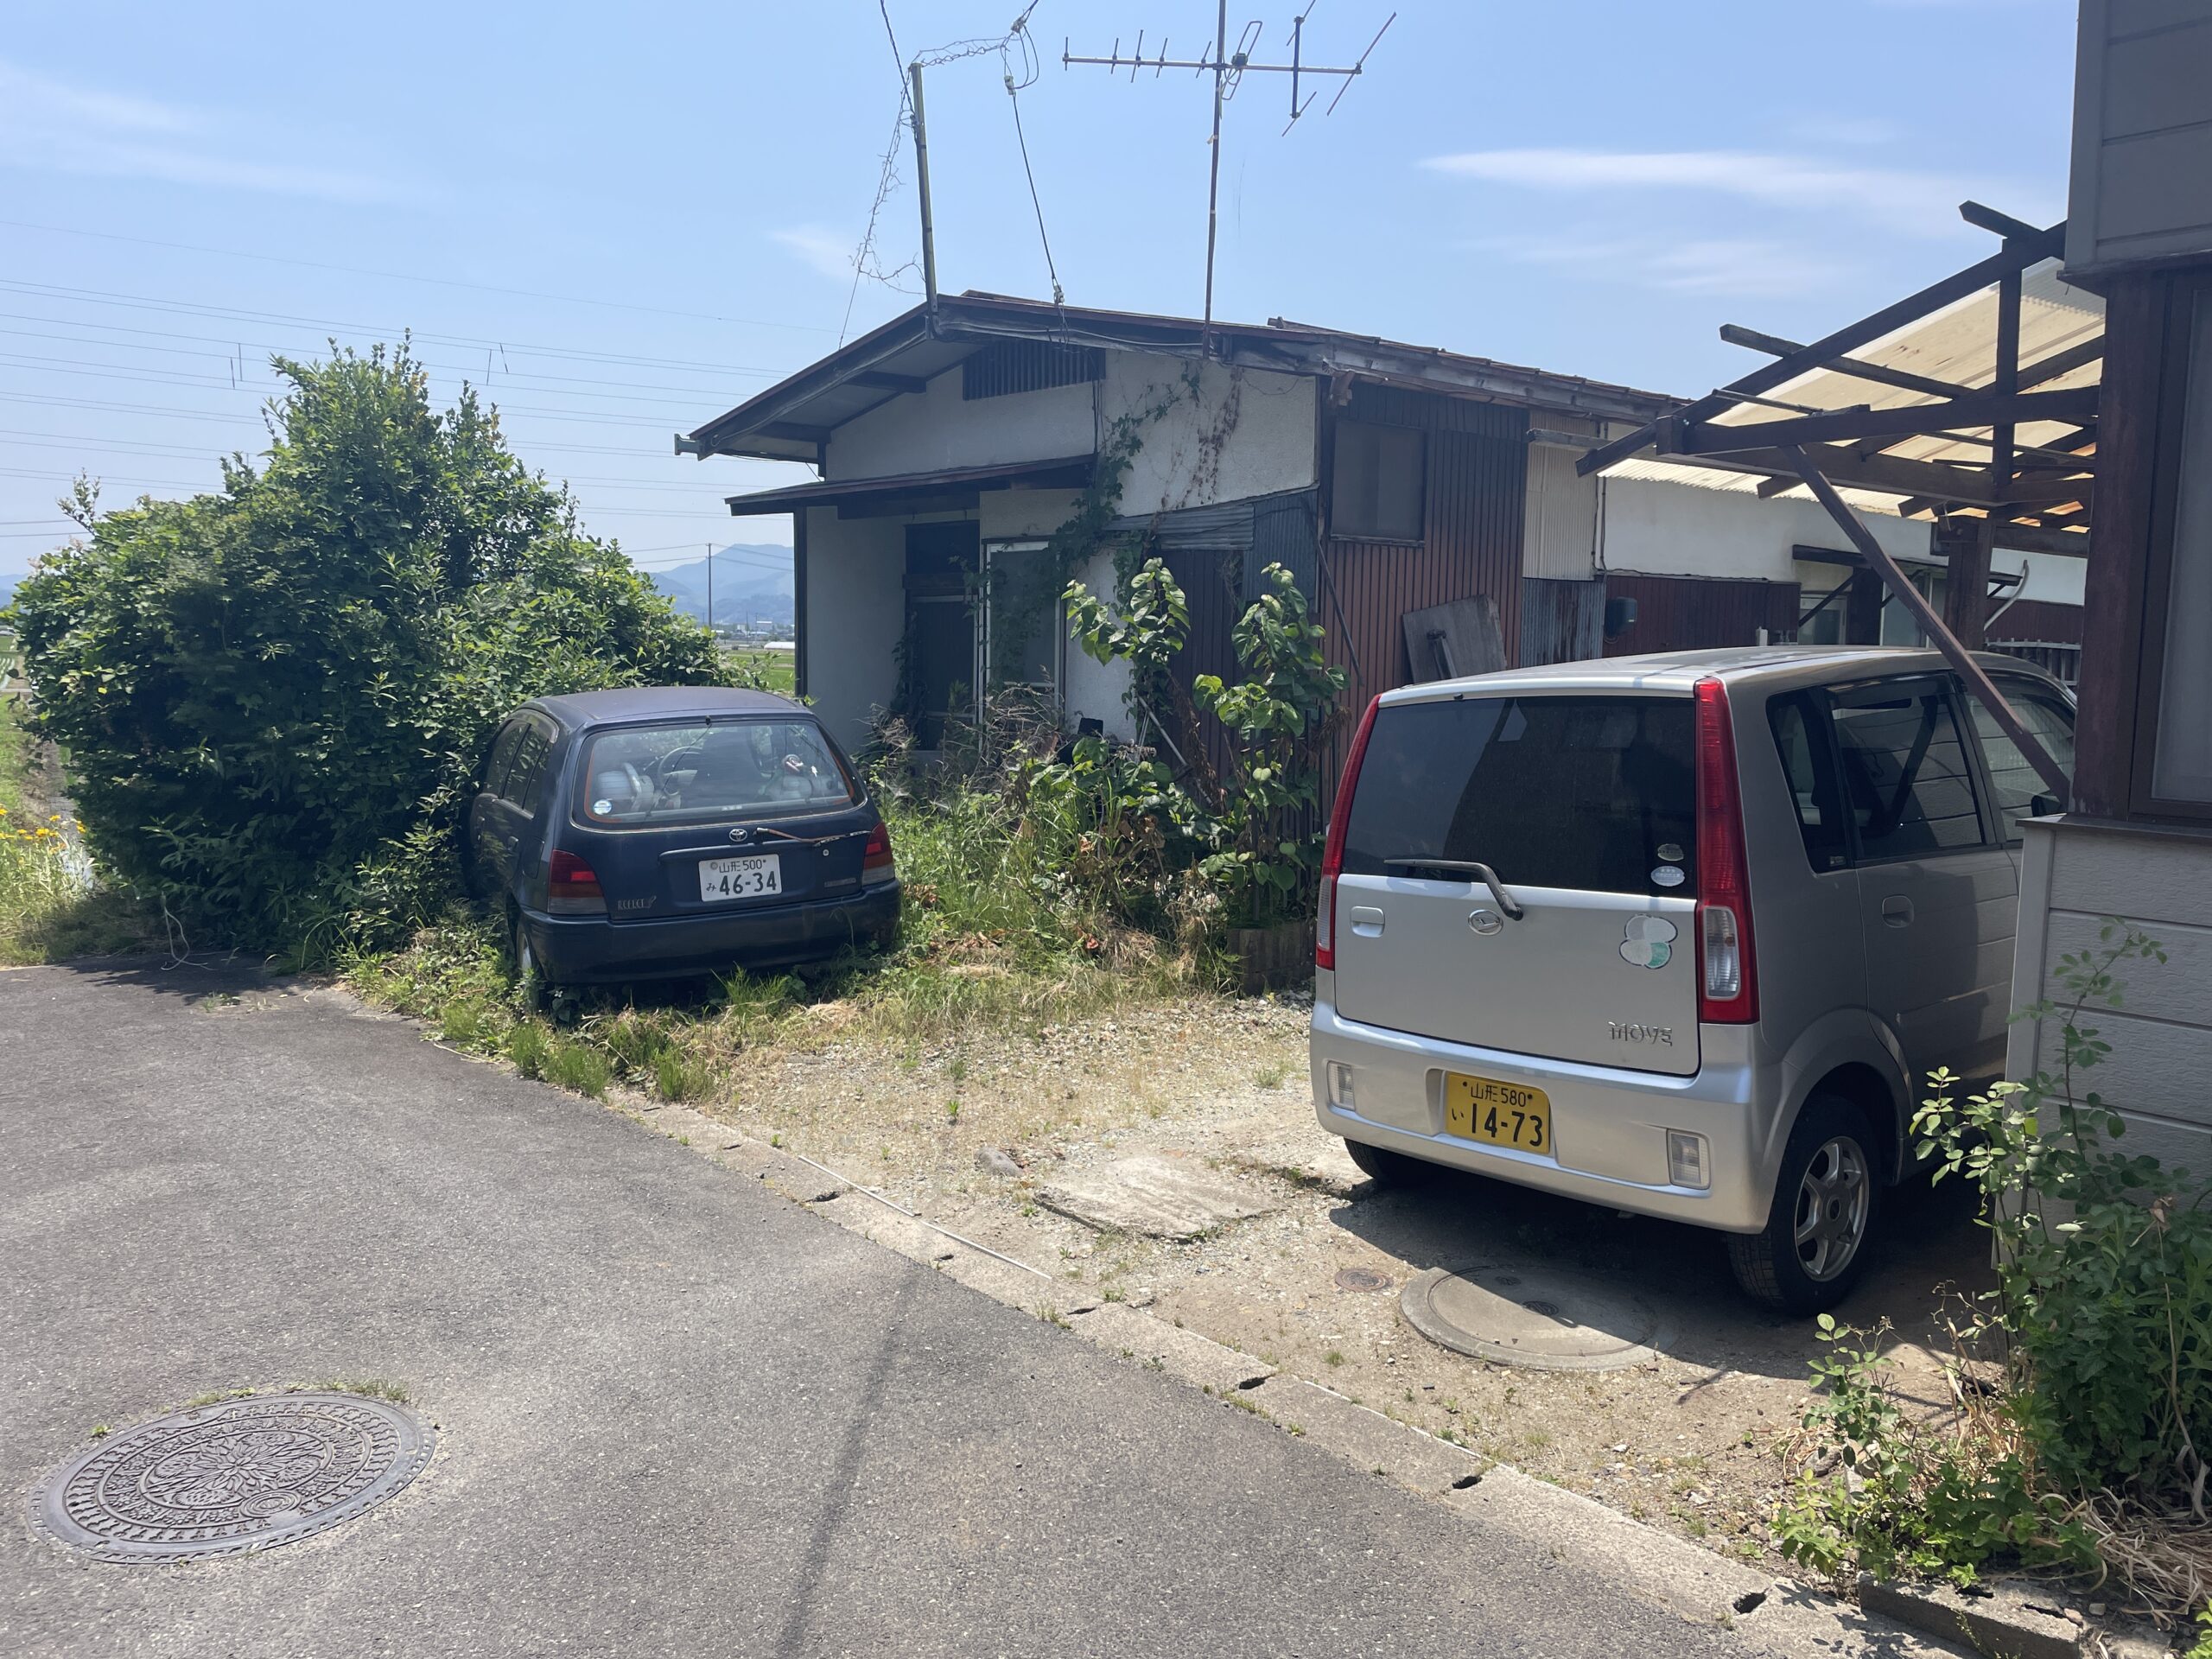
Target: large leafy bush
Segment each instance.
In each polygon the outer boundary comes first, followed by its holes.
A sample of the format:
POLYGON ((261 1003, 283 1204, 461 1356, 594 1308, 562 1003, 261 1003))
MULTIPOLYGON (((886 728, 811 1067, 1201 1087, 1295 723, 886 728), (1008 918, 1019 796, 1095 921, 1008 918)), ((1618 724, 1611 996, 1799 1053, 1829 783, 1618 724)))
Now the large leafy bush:
POLYGON ((16 594, 16 619, 46 734, 67 747, 78 807, 97 854, 114 875, 179 919, 194 941, 311 951, 415 922, 450 887, 457 818, 493 722, 529 696, 608 684, 709 683, 720 673, 706 631, 676 614, 612 546, 580 533, 566 493, 528 472, 505 447, 495 416, 467 391, 451 410, 433 410, 423 373, 404 346, 311 364, 277 359, 293 390, 271 410, 272 443, 258 465, 232 458, 218 493, 99 514, 80 489, 89 538, 46 557, 16 594))

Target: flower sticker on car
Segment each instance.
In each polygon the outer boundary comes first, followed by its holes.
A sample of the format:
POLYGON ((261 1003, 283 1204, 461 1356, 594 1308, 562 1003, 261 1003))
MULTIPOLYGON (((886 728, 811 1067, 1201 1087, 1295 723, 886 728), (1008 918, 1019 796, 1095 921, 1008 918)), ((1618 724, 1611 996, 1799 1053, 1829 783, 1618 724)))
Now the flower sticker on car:
POLYGON ((1619 952, 1623 959, 1632 965, 1652 969, 1663 968, 1670 959, 1672 943, 1679 935, 1675 923, 1659 915, 1637 915, 1628 919, 1619 952))

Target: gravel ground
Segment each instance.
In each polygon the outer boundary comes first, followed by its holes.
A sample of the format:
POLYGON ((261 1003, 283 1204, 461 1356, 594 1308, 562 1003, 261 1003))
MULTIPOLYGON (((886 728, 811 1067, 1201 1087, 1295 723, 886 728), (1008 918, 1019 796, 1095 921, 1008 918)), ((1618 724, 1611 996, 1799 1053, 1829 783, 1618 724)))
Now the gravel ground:
MULTIPOLYGON (((1361 1182, 1313 1117, 1306 1075, 1306 1007, 1296 1000, 1197 999, 1132 1007, 1030 1035, 989 1033, 912 1051, 826 1036, 820 1045, 761 1052, 719 1114, 975 1240, 1065 1277, 1071 1299, 1123 1300, 1427 1429, 1735 1555, 1769 1558, 1768 1518, 1789 1470, 1783 1452, 1805 1408, 1812 1327, 1756 1311, 1738 1296, 1718 1236, 1444 1172, 1418 1189, 1377 1192, 1361 1182), (1673 1329, 1657 1359, 1599 1374, 1511 1369, 1463 1357, 1425 1340, 1399 1317, 1398 1290, 1418 1271, 1480 1262, 1569 1272, 1642 1299, 1673 1329), (1137 1153, 1178 1159, 1268 1211, 1181 1243, 1099 1232, 1040 1205, 1039 1187, 1137 1153), (1381 1279, 1380 1291, 1344 1289, 1338 1274, 1352 1268, 1381 1279), (1009 1154, 1016 1173, 988 1173, 978 1155, 1009 1154)), ((1840 1317, 1865 1326, 1889 1320, 1900 1386, 1932 1412, 1947 1406, 1940 1285, 1978 1289, 1987 1279, 1965 1192, 1918 1188, 1897 1195, 1891 1243, 1840 1317)))

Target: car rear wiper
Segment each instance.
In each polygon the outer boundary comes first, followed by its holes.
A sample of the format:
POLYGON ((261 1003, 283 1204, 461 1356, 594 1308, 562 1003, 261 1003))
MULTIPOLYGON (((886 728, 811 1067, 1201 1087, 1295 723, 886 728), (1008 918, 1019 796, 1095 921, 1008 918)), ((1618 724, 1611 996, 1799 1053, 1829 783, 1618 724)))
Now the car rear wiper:
POLYGON ((1525 911, 1488 865, 1478 861, 1452 860, 1419 855, 1407 855, 1382 859, 1385 868, 1431 868, 1468 874, 1485 885, 1504 914, 1516 921, 1523 918, 1525 911))

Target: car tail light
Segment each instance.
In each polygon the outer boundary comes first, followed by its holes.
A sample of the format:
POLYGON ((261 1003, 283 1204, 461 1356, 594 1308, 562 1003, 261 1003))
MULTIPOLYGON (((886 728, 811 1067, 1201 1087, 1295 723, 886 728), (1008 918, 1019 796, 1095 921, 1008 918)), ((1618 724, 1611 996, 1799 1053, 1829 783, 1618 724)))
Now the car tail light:
POLYGON ((879 821, 870 830, 863 854, 861 879, 864 885, 879 885, 895 878, 894 857, 890 833, 885 823, 879 821))
POLYGON ((1319 886, 1314 963, 1317 969, 1334 970, 1334 925, 1338 879, 1341 872, 1344 843, 1355 789, 1380 700, 1370 699, 1356 732, 1335 798, 1325 845, 1319 886))
POLYGON ((1701 1023, 1753 1024, 1759 1014, 1745 830, 1731 709, 1724 684, 1708 677, 1695 686, 1698 900, 1696 921, 1700 971, 1699 1017, 1701 1023))
POLYGON ((552 851, 549 864, 548 910, 552 914, 605 914, 605 898, 596 874, 584 860, 574 853, 558 849, 552 851))

